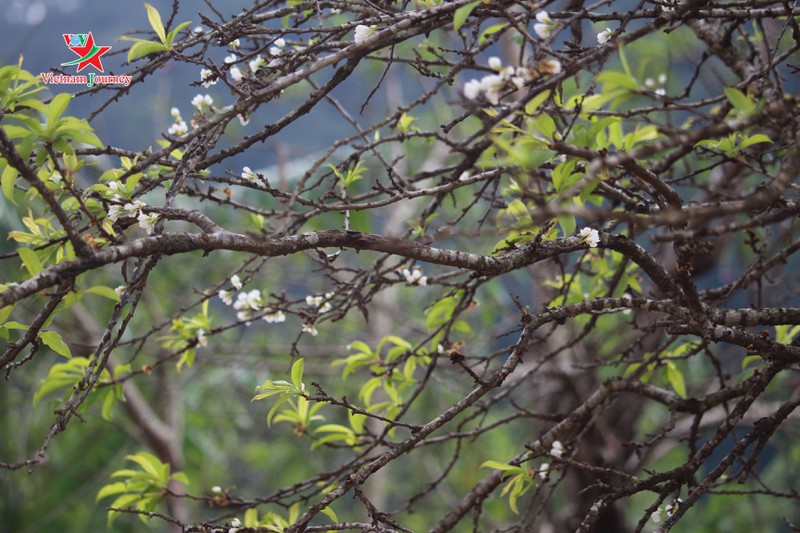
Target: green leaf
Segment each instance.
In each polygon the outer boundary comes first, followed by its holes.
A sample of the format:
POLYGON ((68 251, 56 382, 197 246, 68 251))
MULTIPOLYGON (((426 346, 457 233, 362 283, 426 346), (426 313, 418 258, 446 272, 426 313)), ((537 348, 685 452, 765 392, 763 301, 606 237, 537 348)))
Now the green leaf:
POLYGON ((762 143, 772 143, 772 140, 765 134, 760 133, 748 137, 743 140, 740 145, 739 149, 744 149, 752 145, 762 143))
POLYGON ((105 286, 94 286, 87 289, 84 292, 88 294, 93 294, 104 297, 116 302, 120 302, 120 296, 111 287, 105 286))
POLYGON ((71 94, 67 93, 60 93, 53 98, 48 107, 46 115, 48 128, 54 127, 56 123, 63 113, 71 100, 71 94))
POLYGON ((748 115, 749 115, 755 112, 755 102, 750 98, 739 90, 733 87, 724 87, 723 90, 727 98, 731 104, 736 110, 748 115))
POLYGON ((669 361, 668 360, 666 370, 666 376, 669 383, 678 395, 685 399, 687 397, 686 392, 684 377, 682 373, 673 362, 669 361))
POLYGON ((6 165, 0 178, 0 184, 2 187, 3 194, 11 203, 15 203, 13 195, 15 181, 18 175, 18 171, 13 167, 6 165))
POLYGON ((478 41, 478 44, 482 44, 488 37, 493 34, 503 30, 510 26, 506 23, 499 23, 501 24, 496 24, 489 27, 483 31, 478 41))
POLYGON ((481 0, 476 0, 457 9, 454 14, 453 25, 454 30, 459 30, 463 25, 471 13, 479 4, 481 0))
POLYGON ((42 264, 35 251, 29 248, 19 248, 17 251, 26 269, 27 269, 31 276, 35 276, 43 270, 42 264))
POLYGON ((154 7, 147 3, 143 4, 147 10, 148 20, 151 26, 160 40, 162 44, 166 44, 166 33, 163 24, 162 20, 158 11, 154 7))
POLYGON ((170 50, 173 48, 173 44, 175 36, 185 27, 192 23, 191 21, 187 21, 180 24, 174 29, 168 33, 165 44, 170 50))
POLYGON ((492 460, 487 460, 480 465, 480 468, 491 468, 497 470, 507 471, 514 470, 519 470, 519 467, 496 461, 492 460))
POLYGON ((70 349, 66 343, 63 340, 60 334, 54 331, 46 331, 39 334, 39 336, 43 343, 57 353, 69 359, 72 357, 70 349))
POLYGON ((128 64, 134 60, 155 52, 167 51, 166 46, 160 43, 138 39, 123 39, 124 40, 134 40, 136 41, 129 50, 127 58, 128 64))
POLYGON ((292 365, 291 372, 291 376, 292 382, 298 389, 302 389, 302 381, 304 370, 304 358, 300 358, 292 365))

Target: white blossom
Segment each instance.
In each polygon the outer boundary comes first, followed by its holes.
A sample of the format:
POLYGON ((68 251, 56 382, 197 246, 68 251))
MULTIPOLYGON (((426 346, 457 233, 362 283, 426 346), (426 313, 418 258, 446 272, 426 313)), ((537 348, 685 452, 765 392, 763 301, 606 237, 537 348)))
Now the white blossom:
POLYGON ((555 25, 549 15, 546 11, 539 11, 536 15, 537 22, 534 26, 534 31, 540 39, 547 39, 550 35, 555 25))
POLYGON ((658 82, 662 85, 665 85, 667 81, 667 76, 665 73, 661 73, 658 78, 658 82))
POLYGON ((585 227, 579 232, 579 236, 582 242, 588 244, 588 246, 592 248, 597 247, 600 241, 600 237, 598 231, 589 227, 585 227))
POLYGON ((563 444, 558 440, 557 440, 553 442, 550 452, 551 455, 559 458, 563 456, 564 450, 563 444))
POLYGON ((261 295, 260 291, 258 289, 254 289, 247 292, 240 292, 237 296, 237 298, 233 305, 234 309, 239 310, 251 309, 252 310, 259 310, 262 304, 261 295))
POLYGON ((213 100, 210 95, 206 94, 205 95, 197 94, 191 101, 192 106, 196 108, 198 111, 203 112, 208 109, 213 105, 213 100))
POLYGON ((481 91, 481 85, 480 81, 476 79, 472 79, 465 84, 463 90, 464 97, 470 100, 475 100, 479 95, 481 91))
POLYGON ((242 72, 240 70, 236 65, 232 65, 229 70, 230 75, 233 80, 237 83, 240 82, 243 76, 242 72))
POLYGON ((214 73, 209 69, 201 69, 200 75, 201 81, 202 86, 206 88, 217 83, 217 79, 214 77, 214 73))
POLYGON ((488 59, 488 66, 492 69, 498 71, 502 68, 502 62, 500 58, 495 56, 493 56, 488 59))
POLYGON ((208 345, 208 340, 205 332, 202 328, 197 330, 197 337, 198 345, 202 347, 207 347, 208 345))
POLYGON ((238 114, 237 117, 241 125, 242 126, 246 126, 249 122, 249 117, 243 114, 238 114))
POLYGON ((285 314, 281 310, 277 310, 266 314, 261 318, 268 323, 280 323, 285 322, 286 318, 285 314))
POLYGON ((247 326, 251 325, 251 321, 253 317, 253 312, 248 309, 237 312, 237 320, 244 321, 247 326))
POLYGON ((232 305, 233 301, 232 296, 232 292, 230 291, 224 290, 220 290, 218 293, 219 298, 227 305, 232 305))
POLYGON ((607 28, 597 34, 597 40, 599 44, 606 44, 611 38, 614 32, 611 28, 607 28))
POLYGON ((220 486, 213 486, 211 489, 212 493, 216 493, 217 494, 222 492, 222 490, 220 486))
POLYGON ((148 214, 141 212, 137 218, 139 226, 146 231, 148 235, 152 234, 155 225, 159 218, 159 215, 156 213, 150 213, 148 214))
POLYGON ((491 104, 496 105, 499 103, 500 95, 500 91, 504 83, 503 78, 499 75, 488 75, 481 78, 480 86, 484 93, 487 99, 491 104))
POLYGON ((122 285, 119 286, 114 289, 114 290, 117 295, 122 296, 126 290, 127 288, 126 286, 122 285))
POLYGON ((277 39, 276 39, 273 44, 277 47, 280 48, 284 48, 286 45, 286 41, 282 37, 277 39))
POLYGON ((179 137, 187 133, 188 131, 188 126, 186 122, 182 120, 180 120, 169 127, 167 131, 168 134, 179 137))
POLYGON ((238 275, 233 275, 230 279, 231 283, 237 290, 241 290, 243 286, 243 285, 238 275))
POLYGON ((244 166, 246 167, 243 167, 243 171, 240 176, 244 179, 249 180, 253 180, 257 178, 257 176, 248 166, 244 166))
POLYGON ((543 463, 540 467, 538 471, 538 474, 541 479, 546 480, 547 480, 549 475, 550 465, 549 463, 543 463))
POLYGON ((266 64, 265 60, 261 55, 257 55, 256 57, 249 62, 249 67, 252 73, 254 74, 262 67, 266 64))
POLYGON ((200 26, 196 26, 192 31, 195 33, 201 34, 204 33, 204 29, 200 26))
POLYGON ((659 96, 664 96, 666 95, 666 91, 664 87, 656 89, 654 93, 659 96))
POLYGON ((224 62, 227 64, 233 63, 237 61, 238 59, 237 55, 232 53, 228 55, 224 58, 224 62))
POLYGON ((405 279, 407 283, 414 285, 414 284, 418 285, 423 286, 427 285, 427 277, 423 275, 423 271, 418 267, 414 267, 411 271, 407 268, 402 270, 402 274, 405 279))
POLYGON ((518 76, 514 76, 510 78, 512 83, 517 89, 521 89, 524 85, 525 81, 522 77, 518 76))
POLYGON ((147 206, 142 202, 137 200, 135 201, 126 203, 124 206, 114 205, 109 208, 108 213, 108 218, 114 222, 122 216, 128 215, 138 217, 142 209, 147 206))
POLYGON ((660 523, 661 519, 661 515, 663 511, 660 508, 655 511, 651 513, 651 519, 655 524, 660 523))
POLYGON ((176 107, 172 107, 170 111, 171 116, 175 119, 180 119, 181 113, 180 115, 180 110, 176 107))
POLYGON ((323 296, 317 296, 307 295, 305 298, 306 304, 314 307, 318 307, 322 304, 323 300, 323 296))
POLYGON ((312 324, 306 323, 302 325, 302 331, 306 333, 308 333, 313 336, 318 336, 318 331, 312 324))
POLYGON ((108 217, 112 222, 116 222, 122 215, 122 206, 118 205, 112 205, 108 210, 108 217))
POLYGON ((283 53, 282 49, 276 46, 273 46, 269 48, 269 52, 271 56, 277 56, 283 53))
POLYGON ((377 27, 373 26, 357 25, 355 29, 355 33, 354 40, 356 44, 359 44, 369 37, 377 32, 377 27))
POLYGON ((228 42, 228 47, 233 48, 239 47, 240 45, 240 41, 237 37, 237 39, 235 39, 229 43, 228 42))

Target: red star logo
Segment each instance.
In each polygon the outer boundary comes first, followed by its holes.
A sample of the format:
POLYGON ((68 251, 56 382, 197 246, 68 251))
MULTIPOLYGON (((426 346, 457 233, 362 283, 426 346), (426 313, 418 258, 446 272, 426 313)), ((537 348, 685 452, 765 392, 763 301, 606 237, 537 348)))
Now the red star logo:
POLYGON ((89 65, 93 66, 101 72, 104 72, 100 57, 111 49, 111 46, 97 46, 94 41, 93 35, 90 31, 85 39, 85 42, 81 45, 75 45, 74 35, 70 34, 63 34, 65 42, 70 50, 77 54, 80 58, 61 65, 66 66, 78 65, 77 72, 80 72, 89 65))

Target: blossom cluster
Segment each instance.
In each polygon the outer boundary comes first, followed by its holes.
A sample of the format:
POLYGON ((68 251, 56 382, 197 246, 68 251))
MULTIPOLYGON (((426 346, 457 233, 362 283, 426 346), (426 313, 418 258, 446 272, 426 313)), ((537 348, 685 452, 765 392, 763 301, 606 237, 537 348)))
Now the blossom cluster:
POLYGON ((578 234, 580 238, 581 242, 586 244, 590 247, 593 248, 597 247, 600 241, 599 232, 595 229, 584 227, 578 234))
POLYGON ((644 82, 645 87, 650 90, 655 94, 659 96, 666 96, 666 91, 665 87, 668 78, 666 74, 662 73, 658 77, 657 79, 650 78, 646 78, 644 82))
POLYGON ((669 518, 678 508, 682 502, 682 498, 677 498, 674 503, 666 505, 663 509, 660 507, 655 511, 651 513, 651 520, 655 523, 660 523, 663 517, 669 518))
POLYGON ((555 25, 549 15, 546 11, 540 11, 535 14, 537 22, 534 26, 534 31, 540 39, 547 39, 550 35, 555 27, 555 25))
MULTIPOLYGON (((554 457, 558 458, 562 458, 565 450, 563 444, 559 440, 555 440, 551 446, 550 455, 554 457)), ((547 480, 551 469, 551 464, 546 462, 541 464, 538 470, 538 474, 543 480, 547 480)))
POLYGON ((243 291, 243 285, 238 275, 233 275, 230 280, 235 289, 240 291, 234 300, 232 291, 220 290, 218 294, 219 298, 227 305, 232 305, 237 312, 237 319, 244 322, 249 326, 252 322, 253 317, 260 311, 267 311, 261 318, 268 323, 277 323, 284 322, 286 318, 285 314, 280 310, 273 310, 266 307, 262 297, 261 291, 255 289, 248 291, 243 291))
POLYGON ((170 109, 170 113, 173 118, 174 122, 167 131, 170 135, 178 136, 182 136, 188 132, 188 128, 187 124, 183 119, 181 115, 180 111, 176 106, 170 109))
POLYGON ((414 266, 410 271, 407 267, 401 271, 402 276, 404 277, 407 283, 413 285, 426 286, 427 284, 428 278, 423 275, 423 271, 418 267, 414 266))
MULTIPOLYGON (((147 207, 145 203, 137 200, 121 204, 116 204, 111 206, 108 210, 108 217, 112 222, 116 222, 120 217, 127 216, 131 216, 137 219, 139 226, 146 231, 148 235, 152 234, 155 225, 159 217, 158 213, 144 213, 144 208, 147 207)), ((120 186, 117 182, 109 182, 109 188, 118 190, 120 186)), ((125 201, 120 195, 114 195, 113 200, 120 202, 125 201)))
POLYGON ((354 42, 357 44, 359 44, 369 37, 376 33, 377 33, 377 27, 375 26, 357 25, 355 29, 354 42))
POLYGON ((525 67, 503 67, 502 62, 499 57, 491 57, 488 61, 488 66, 497 73, 483 76, 480 80, 474 79, 467 82, 463 89, 464 96, 470 100, 475 100, 482 94, 493 105, 498 105, 501 93, 504 89, 512 87, 520 89, 528 82, 534 79, 539 74, 559 74, 562 68, 560 61, 553 59, 540 59, 538 71, 525 67))

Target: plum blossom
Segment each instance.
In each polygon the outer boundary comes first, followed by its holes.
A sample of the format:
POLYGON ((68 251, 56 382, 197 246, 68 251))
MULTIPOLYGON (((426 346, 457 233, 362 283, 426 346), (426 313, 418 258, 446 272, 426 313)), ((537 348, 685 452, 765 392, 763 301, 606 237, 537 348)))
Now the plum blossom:
POLYGON ((682 498, 677 498, 673 503, 666 506, 663 509, 660 507, 655 511, 651 513, 651 519, 654 523, 658 523, 662 520, 662 516, 669 518, 678 508, 682 502, 682 498))
POLYGON ((237 290, 241 290, 243 286, 243 285, 238 275, 234 274, 230 279, 231 283, 237 290))
POLYGON ((207 347, 208 345, 208 340, 205 331, 201 328, 197 330, 197 341, 199 346, 203 347, 207 347))
POLYGON ((218 80, 214 77, 214 73, 209 69, 203 68, 200 72, 200 77, 202 86, 206 88, 217 83, 218 80))
POLYGON ((481 89, 481 82, 476 79, 472 79, 465 84, 463 91, 465 98, 470 100, 474 100, 480 95, 481 89))
POLYGON ((542 463, 539 468, 538 473, 539 477, 544 480, 547 480, 549 476, 550 467, 550 463, 542 463))
POLYGON ((117 286, 114 290, 117 295, 121 297, 125 292, 127 288, 127 286, 123 285, 117 286))
POLYGON ((597 34, 597 40, 599 44, 606 44, 610 40, 613 35, 614 31, 610 28, 606 28, 597 34))
POLYGON ((233 63, 237 61, 238 60, 238 56, 237 55, 232 53, 228 55, 224 58, 224 62, 227 64, 233 63))
POLYGON ((257 178, 257 177, 256 173, 251 170, 250 167, 247 166, 243 167, 243 171, 240 176, 244 179, 249 180, 253 180, 257 178))
POLYGON ((247 292, 241 292, 237 295, 237 299, 233 304, 234 309, 239 310, 246 310, 248 309, 258 311, 262 305, 261 293, 258 289, 254 289, 247 292))
POLYGON ((428 285, 427 284, 427 277, 423 275, 423 271, 418 267, 415 267, 411 270, 406 268, 402 270, 402 274, 408 284, 424 286, 428 285))
POLYGON ((280 310, 276 310, 263 315, 262 319, 268 323, 280 323, 285 322, 286 318, 285 314, 280 310))
POLYGON ((237 39, 235 39, 229 43, 228 42, 228 47, 233 48, 239 47, 240 45, 240 41, 237 37, 237 39))
POLYGON ((187 133, 188 131, 188 124, 182 120, 173 124, 168 128, 167 133, 174 136, 179 137, 187 133))
POLYGON ((304 323, 302 327, 302 331, 306 333, 308 333, 313 336, 317 336, 318 335, 318 331, 312 324, 308 323, 304 323))
POLYGON ((359 44, 369 37, 377 32, 377 27, 373 26, 357 25, 355 29, 355 33, 354 40, 356 44, 359 44))
POLYGON ((554 27, 554 24, 548 13, 545 11, 539 11, 536 15, 537 22, 534 26, 534 31, 540 39, 547 39, 550 35, 554 27))
POLYGON ((248 63, 250 70, 254 74, 261 68, 266 65, 266 60, 260 55, 258 55, 248 63))
POLYGON ((493 56, 488 59, 488 66, 492 69, 498 71, 500 71, 502 67, 502 62, 500 58, 495 56, 493 56))
POLYGON ((137 218, 139 226, 146 231, 148 235, 152 234, 155 225, 159 218, 159 215, 156 213, 147 213, 140 212, 137 218))
POLYGON ((236 65, 232 65, 229 70, 229 73, 232 79, 237 83, 241 81, 243 77, 243 75, 241 71, 236 65))
POLYGON ((553 442, 550 452, 552 456, 560 458, 563 456, 564 451, 564 447, 562 443, 558 440, 553 442))
POLYGON ((559 74, 562 70, 562 65, 559 60, 555 59, 548 58, 544 58, 539 61, 539 65, 540 71, 544 74, 559 74))
POLYGON ((116 205, 111 206, 108 211, 108 217, 112 222, 116 222, 120 217, 128 215, 138 217, 142 209, 147 205, 137 199, 136 201, 126 203, 124 206, 116 205))
POLYGON ((213 100, 210 95, 206 94, 205 95, 197 94, 191 101, 192 106, 196 108, 199 112, 204 112, 209 109, 210 109, 213 104, 213 100))
POLYGON ((597 247, 600 241, 600 237, 598 231, 589 227, 585 227, 578 233, 582 243, 586 243, 589 247, 593 248, 597 247))
POLYGON ((232 296, 233 292, 225 290, 220 290, 218 293, 219 298, 227 305, 232 305, 233 301, 232 296))

